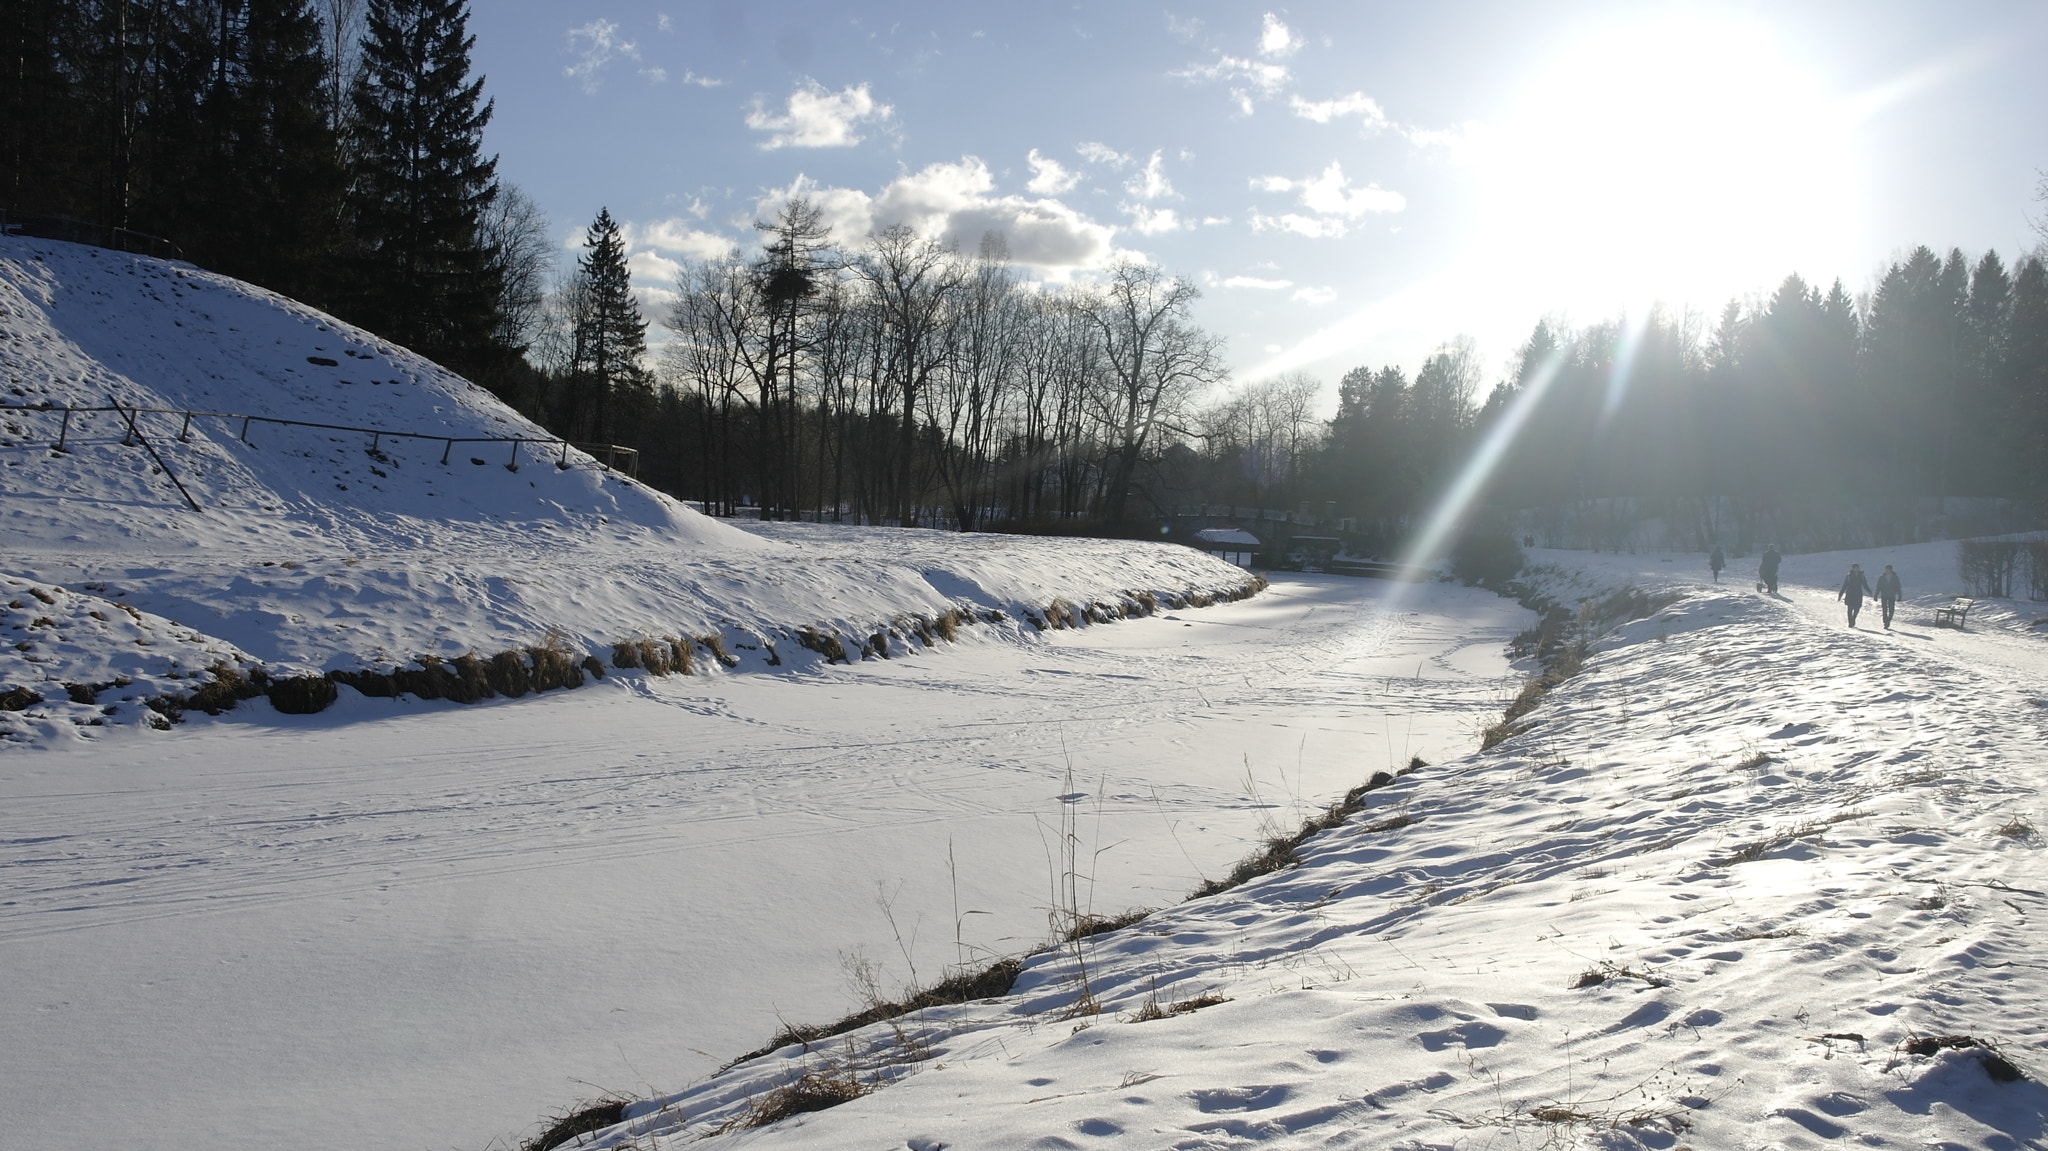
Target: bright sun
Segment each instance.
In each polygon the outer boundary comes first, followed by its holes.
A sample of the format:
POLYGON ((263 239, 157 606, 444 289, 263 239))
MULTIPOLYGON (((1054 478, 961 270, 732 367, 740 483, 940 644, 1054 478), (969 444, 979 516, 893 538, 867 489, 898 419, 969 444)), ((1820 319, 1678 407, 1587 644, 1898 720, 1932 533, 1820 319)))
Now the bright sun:
POLYGON ((1486 209, 1482 263, 1508 262, 1509 294, 1534 293, 1585 321, 1657 301, 1711 309, 1734 294, 1768 289, 1791 270, 1821 279, 1858 270, 1820 263, 1846 255, 1856 213, 1848 116, 1765 33, 1752 26, 1697 19, 1672 19, 1588 35, 1540 70, 1487 150, 1486 209))

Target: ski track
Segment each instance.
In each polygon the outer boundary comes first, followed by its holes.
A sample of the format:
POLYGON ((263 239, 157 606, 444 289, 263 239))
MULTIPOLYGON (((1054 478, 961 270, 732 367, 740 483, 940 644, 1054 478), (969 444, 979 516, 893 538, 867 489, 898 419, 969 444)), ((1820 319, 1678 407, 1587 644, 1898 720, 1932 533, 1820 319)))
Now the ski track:
MULTIPOLYGON (((278 899, 307 884, 323 887, 373 869, 461 866, 470 874, 501 874, 566 849, 618 859, 674 843, 666 822, 684 813, 714 843, 773 841, 778 834, 757 830, 762 819, 799 814, 856 828, 875 822, 933 823, 982 808, 986 786, 977 776, 952 774, 964 763, 1016 764, 1012 738, 1037 731, 1086 728, 1091 743, 1179 730, 1273 709, 1340 720, 1380 712, 1473 714, 1501 691, 1497 680, 1424 697, 1414 684, 1347 672, 1348 664, 1372 658, 1438 660, 1402 616, 1371 615, 1331 636, 1312 624, 1323 588, 1299 614, 1270 604, 1185 613, 1157 624, 1232 628, 1231 657, 1217 658, 1208 642, 1186 651, 1122 650, 1103 628, 1026 651, 1017 675, 961 679, 958 659, 931 659, 847 668, 836 683, 775 684, 769 694, 874 690, 910 696, 896 710, 944 715, 919 733, 864 738, 781 714, 745 714, 722 682, 619 677, 625 691, 656 705, 734 729, 714 745, 619 754, 600 772, 561 774, 586 729, 536 744, 527 711, 572 712, 589 701, 557 697, 512 704, 504 738, 482 739, 474 728, 456 752, 406 757, 403 773, 380 775, 372 797, 296 766, 271 774, 252 767, 187 780, 165 770, 147 787, 148 804, 123 803, 121 793, 67 792, 15 795, 0 817, 0 936, 83 929, 180 908, 278 899), (741 839, 721 837, 721 823, 751 828, 741 839), (774 779, 764 790, 759 766, 770 764, 774 779)), ((243 762, 262 763, 275 739, 232 720, 221 725, 243 762)), ((1027 760, 1047 774, 1060 770, 1057 743, 1044 741, 1027 760)), ((456 709, 443 705, 405 722, 428 725, 456 709)), ((1183 802, 1210 806, 1232 797, 1207 794, 1183 802)), ((788 836, 816 834, 808 824, 788 836)))

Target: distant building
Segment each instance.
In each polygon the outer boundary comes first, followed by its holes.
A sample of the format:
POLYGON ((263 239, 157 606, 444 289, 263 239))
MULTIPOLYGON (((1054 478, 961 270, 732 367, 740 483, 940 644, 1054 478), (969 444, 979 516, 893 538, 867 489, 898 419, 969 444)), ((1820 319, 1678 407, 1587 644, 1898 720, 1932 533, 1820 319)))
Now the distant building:
POLYGON ((1195 546, 1230 563, 1247 568, 1252 566, 1256 552, 1263 546, 1258 537, 1240 529, 1226 528, 1201 529, 1195 533, 1195 546))

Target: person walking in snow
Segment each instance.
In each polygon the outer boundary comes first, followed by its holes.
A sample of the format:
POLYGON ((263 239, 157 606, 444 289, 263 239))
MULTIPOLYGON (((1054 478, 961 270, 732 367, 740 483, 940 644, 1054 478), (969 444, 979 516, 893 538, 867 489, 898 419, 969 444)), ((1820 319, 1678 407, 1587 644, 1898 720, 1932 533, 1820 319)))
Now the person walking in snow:
POLYGON ((1768 545, 1761 559, 1759 574, 1769 593, 1778 594, 1778 575, 1782 557, 1774 545, 1768 545))
POLYGON ((1726 567, 1726 560, 1722 550, 1717 544, 1712 550, 1709 559, 1709 563, 1715 582, 1718 584, 1722 570, 1726 567))
POLYGON ((1875 592, 1881 607, 1884 629, 1890 630, 1896 606, 1902 596, 1901 580, 1891 565, 1887 564, 1876 581, 1875 592))
POLYGON ((1872 590, 1859 564, 1852 564, 1850 569, 1838 593, 1838 602, 1846 602, 1849 627, 1854 628, 1864 598, 1873 594, 1872 590))

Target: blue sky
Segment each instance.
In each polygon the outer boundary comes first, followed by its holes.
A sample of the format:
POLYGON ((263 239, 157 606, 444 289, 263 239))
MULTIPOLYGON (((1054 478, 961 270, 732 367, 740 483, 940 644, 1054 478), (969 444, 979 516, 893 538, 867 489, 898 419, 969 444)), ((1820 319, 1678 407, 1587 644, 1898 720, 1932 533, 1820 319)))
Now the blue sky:
POLYGON ((752 225, 795 189, 811 194, 850 245, 871 229, 902 221, 973 246, 993 228, 1035 279, 1081 281, 1118 255, 1138 255, 1202 285, 1198 319, 1226 337, 1238 380, 1303 369, 1329 382, 1358 364, 1416 366, 1433 348, 1461 333, 1477 339, 1491 381, 1542 314, 1588 323, 1661 305, 1715 313, 1728 298, 1768 292, 1788 271, 1864 291, 1886 260, 1917 243, 2012 255, 2036 244, 2034 188, 2048 161, 2048 5, 1848 3, 1769 4, 1519 3, 1101 6, 486 1, 474 10, 475 60, 497 109, 487 137, 503 176, 537 199, 567 243, 604 206, 629 226, 636 280, 654 306, 679 263, 753 241, 752 225))

